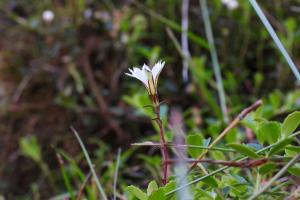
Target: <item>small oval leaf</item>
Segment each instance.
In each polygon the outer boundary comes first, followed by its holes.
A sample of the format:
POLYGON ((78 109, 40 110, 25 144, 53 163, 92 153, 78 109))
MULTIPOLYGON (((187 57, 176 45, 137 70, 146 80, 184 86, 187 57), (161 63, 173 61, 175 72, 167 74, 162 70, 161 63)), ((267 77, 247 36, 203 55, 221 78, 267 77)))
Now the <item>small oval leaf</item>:
POLYGON ((155 191, 150 195, 149 200, 166 200, 166 198, 165 193, 163 188, 161 188, 155 191))
POLYGON ((154 191, 158 190, 158 186, 156 182, 157 181, 152 180, 154 181, 151 181, 148 185, 147 191, 147 195, 150 196, 154 191))
POLYGON ((282 133, 284 137, 286 137, 288 136, 295 131, 298 126, 299 126, 300 122, 300 111, 295 111, 297 112, 294 112, 288 115, 285 119, 282 126, 282 133))
MULTIPOLYGON (((203 138, 198 134, 191 134, 193 135, 188 135, 187 140, 187 144, 190 145, 194 145, 203 146, 203 138)), ((189 148, 188 147, 188 151, 189 155, 193 158, 196 158, 202 153, 203 149, 189 148)))
POLYGON ((269 173, 273 171, 273 168, 274 170, 277 166, 275 163, 271 162, 269 163, 267 163, 261 166, 261 168, 260 166, 258 170, 260 174, 264 175, 269 173))
POLYGON ((216 179, 212 176, 210 176, 202 180, 203 182, 209 185, 213 188, 214 188, 218 187, 218 183, 216 179))
POLYGON ((272 155, 282 150, 293 141, 293 138, 287 138, 279 142, 275 145, 273 146, 269 152, 269 155, 272 155))
POLYGON ((295 176, 300 177, 300 167, 290 167, 288 170, 289 173, 295 176))
POLYGON ((141 200, 147 200, 148 198, 148 196, 140 189, 136 187, 131 185, 132 186, 128 186, 127 188, 128 192, 129 192, 138 199, 141 200))
POLYGON ((228 144, 228 146, 240 153, 251 158, 259 158, 260 156, 252 150, 252 149, 245 145, 239 144, 228 144))
POLYGON ((286 149, 290 151, 297 152, 295 153, 300 153, 300 146, 296 146, 290 145, 291 146, 287 146, 286 149))
POLYGON ((257 137, 258 141, 262 144, 266 142, 270 144, 274 143, 277 141, 280 136, 281 130, 281 124, 277 122, 260 122, 257 131, 257 137))

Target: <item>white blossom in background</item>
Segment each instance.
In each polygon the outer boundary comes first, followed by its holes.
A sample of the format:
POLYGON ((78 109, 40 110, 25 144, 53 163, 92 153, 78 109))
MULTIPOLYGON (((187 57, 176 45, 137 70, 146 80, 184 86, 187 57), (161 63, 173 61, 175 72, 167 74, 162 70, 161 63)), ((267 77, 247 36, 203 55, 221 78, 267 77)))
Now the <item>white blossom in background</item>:
POLYGON ((225 5, 229 10, 233 10, 237 8, 238 8, 239 5, 237 0, 221 0, 224 6, 225 5))
POLYGON ((42 18, 45 22, 49 23, 52 22, 55 16, 53 11, 49 10, 45 10, 42 14, 42 18))
POLYGON ((145 64, 143 66, 141 69, 136 67, 134 67, 131 69, 129 69, 130 73, 124 73, 127 75, 135 78, 141 81, 147 89, 148 93, 151 95, 156 95, 157 93, 157 84, 159 75, 163 68, 165 64, 165 62, 159 61, 154 65, 152 69, 150 69, 150 67, 145 64))
POLYGON ((93 16, 93 12, 92 9, 87 9, 85 10, 83 16, 84 14, 84 18, 89 19, 93 16))

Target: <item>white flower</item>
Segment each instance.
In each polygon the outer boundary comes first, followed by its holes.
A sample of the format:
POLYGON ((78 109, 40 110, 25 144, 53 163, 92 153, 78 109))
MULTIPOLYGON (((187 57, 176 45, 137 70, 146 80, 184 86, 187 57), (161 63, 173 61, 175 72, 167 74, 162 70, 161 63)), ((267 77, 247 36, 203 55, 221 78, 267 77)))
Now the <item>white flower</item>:
POLYGON ((45 22, 50 23, 52 20, 53 22, 54 16, 54 15, 53 11, 49 10, 45 10, 42 14, 42 18, 45 22))
POLYGON ((165 64, 165 62, 159 61, 154 65, 152 69, 150 69, 145 63, 142 68, 142 69, 135 67, 134 67, 131 69, 129 69, 130 73, 124 73, 127 75, 135 78, 139 80, 144 84, 147 89, 149 94, 152 95, 156 95, 157 93, 157 84, 159 75, 163 68, 165 64))
POLYGON ((237 8, 239 5, 237 1, 238 0, 222 0, 222 2, 229 10, 233 10, 237 8))

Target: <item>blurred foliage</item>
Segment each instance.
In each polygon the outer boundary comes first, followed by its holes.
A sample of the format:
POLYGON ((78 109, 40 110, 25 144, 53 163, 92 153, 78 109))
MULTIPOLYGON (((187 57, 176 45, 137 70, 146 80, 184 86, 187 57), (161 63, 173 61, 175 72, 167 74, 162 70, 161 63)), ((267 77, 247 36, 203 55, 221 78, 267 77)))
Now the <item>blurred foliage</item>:
MULTIPOLYGON (((73 197, 83 187, 83 197, 96 200, 99 194, 79 146, 69 128, 72 124, 77 129, 87 147, 107 193, 112 196, 117 147, 123 148, 117 186, 117 198, 140 199, 163 199, 163 194, 176 188, 176 184, 173 180, 166 186, 160 188, 160 151, 155 148, 130 147, 130 143, 144 141, 158 141, 157 128, 151 120, 154 116, 149 104, 149 100, 143 86, 123 75, 129 66, 137 66, 146 63, 151 65, 160 59, 166 60, 166 66, 161 75, 159 83, 159 95, 161 100, 165 100, 161 110, 168 140, 172 142, 174 135, 168 127, 170 113, 175 106, 182 110, 187 141, 191 145, 208 145, 227 125, 223 123, 217 96, 216 87, 198 1, 191 0, 189 14, 189 45, 191 57, 189 82, 184 83, 181 76, 182 58, 174 42, 166 32, 167 27, 174 31, 175 38, 180 42, 181 26, 181 0, 153 1, 97 0, 43 0, 0 0, 0 121, 0 199, 37 199, 73 197)), ((287 138, 296 130, 299 124, 299 108, 300 92, 291 71, 275 47, 267 32, 247 1, 240 0, 238 9, 229 10, 218 0, 209 1, 209 11, 222 73, 229 115, 232 119, 244 108, 260 97, 264 100, 263 106, 243 120, 242 125, 232 130, 219 145, 224 148, 232 147, 237 153, 212 151, 208 154, 211 159, 232 160, 238 155, 257 157, 273 155, 294 156, 299 152, 298 142, 287 138), (255 153, 264 146, 277 144, 269 151, 259 154, 255 153)), ((200 182, 193 186, 195 197, 217 199, 212 195, 215 188, 221 188, 225 198, 242 198, 250 195, 253 189, 253 180, 266 180, 278 171, 278 166, 268 162, 252 174, 247 170, 233 168, 230 173, 217 175, 216 179, 200 182)), ((280 1, 267 0, 259 2, 295 63, 299 65, 300 51, 299 0, 280 1)), ((291 185, 299 180, 294 177, 281 188, 277 195, 285 195, 294 189, 291 185)), ((188 149, 189 156, 195 157, 201 153, 201 149, 188 149)), ((292 175, 299 175, 299 165, 288 170, 292 175)), ((190 179, 200 175, 196 171, 190 179)))

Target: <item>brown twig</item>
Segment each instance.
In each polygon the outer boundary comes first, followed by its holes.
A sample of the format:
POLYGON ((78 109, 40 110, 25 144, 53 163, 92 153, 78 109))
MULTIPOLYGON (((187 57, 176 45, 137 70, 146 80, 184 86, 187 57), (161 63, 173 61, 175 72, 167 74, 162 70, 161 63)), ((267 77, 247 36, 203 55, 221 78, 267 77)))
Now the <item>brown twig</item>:
MULTIPOLYGON (((259 100, 250 106, 246 108, 230 123, 223 131, 209 146, 209 148, 213 147, 216 143, 220 141, 229 131, 238 125, 240 121, 244 119, 251 111, 255 110, 260 106, 262 105, 262 100, 259 100)), ((200 160, 207 154, 209 150, 205 150, 197 159, 191 166, 189 171, 190 171, 195 167, 196 167, 200 160)))
MULTIPOLYGON (((181 149, 192 148, 205 149, 209 149, 211 151, 217 151, 236 152, 236 151, 232 149, 222 148, 217 147, 215 148, 211 148, 203 146, 193 145, 182 144, 170 143, 165 144, 170 148, 181 149)), ((155 147, 159 148, 162 147, 161 143, 148 141, 147 142, 137 143, 133 143, 130 145, 135 146, 142 146, 155 147)))
POLYGON ((26 74, 28 75, 24 76, 20 83, 15 91, 15 92, 12 97, 12 101, 13 103, 17 103, 19 100, 23 92, 30 81, 32 77, 32 74, 26 74))
POLYGON ((93 173, 89 172, 86 177, 79 190, 77 196, 76 200, 80 200, 83 194, 84 189, 86 186, 92 174, 93 173))
POLYGON ((112 119, 110 114, 108 110, 107 104, 105 100, 99 91, 101 91, 97 84, 97 83, 93 74, 91 66, 88 58, 94 47, 95 43, 98 43, 92 38, 86 42, 86 46, 79 61, 79 64, 81 64, 83 68, 86 75, 89 86, 96 99, 96 102, 98 106, 99 112, 100 114, 103 118, 108 124, 111 129, 116 132, 117 135, 120 136, 122 135, 122 131, 121 129, 116 122, 112 119))
MULTIPOLYGON (((270 159, 268 158, 264 158, 260 159, 253 160, 235 161, 228 161, 218 160, 204 159, 198 160, 196 159, 192 159, 180 160, 180 162, 185 162, 191 163, 195 162, 202 163, 216 164, 228 166, 234 167, 247 168, 257 167, 266 163, 270 161, 270 159)), ((170 165, 170 163, 174 163, 179 162, 177 159, 170 159, 167 161, 170 165)), ((282 159, 277 159, 276 162, 282 162, 282 159)))

